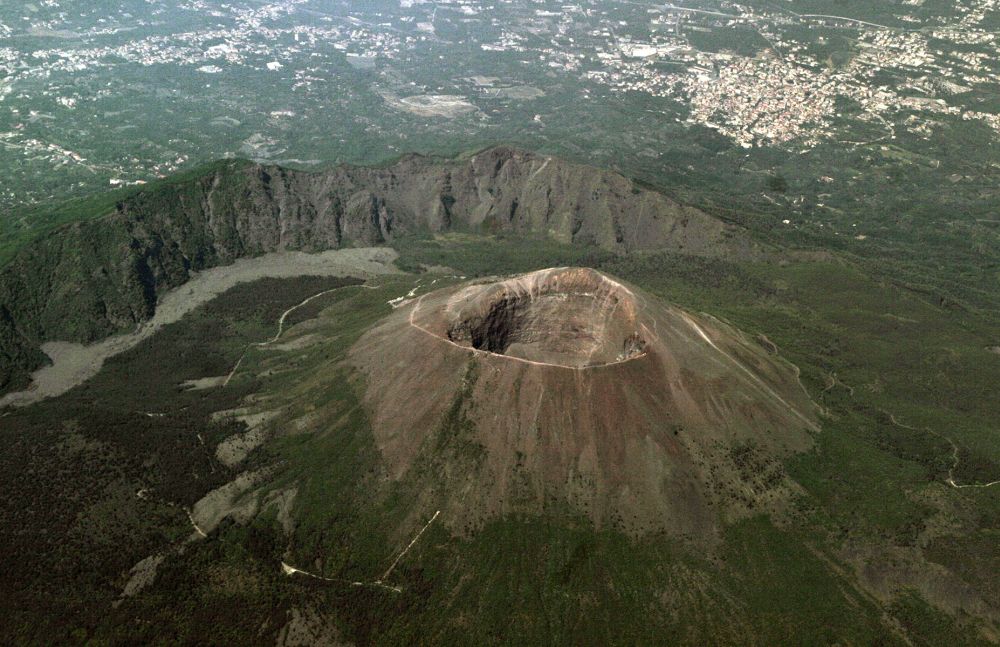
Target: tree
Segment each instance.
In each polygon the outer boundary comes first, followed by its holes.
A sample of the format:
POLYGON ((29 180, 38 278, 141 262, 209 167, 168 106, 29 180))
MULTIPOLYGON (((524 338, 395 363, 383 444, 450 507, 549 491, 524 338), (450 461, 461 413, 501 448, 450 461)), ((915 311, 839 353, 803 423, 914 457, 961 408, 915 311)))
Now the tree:
POLYGON ((767 181, 767 188, 773 192, 784 193, 788 190, 788 182, 781 174, 770 176, 767 181))

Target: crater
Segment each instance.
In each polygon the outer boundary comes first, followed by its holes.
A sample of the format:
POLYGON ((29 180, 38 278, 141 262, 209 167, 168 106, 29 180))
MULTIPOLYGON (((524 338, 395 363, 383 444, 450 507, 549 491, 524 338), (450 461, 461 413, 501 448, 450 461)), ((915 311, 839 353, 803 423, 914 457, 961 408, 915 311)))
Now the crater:
POLYGON ((496 283, 473 286, 455 295, 447 307, 445 336, 453 343, 482 351, 529 361, 575 368, 600 366, 627 361, 646 354, 646 343, 636 319, 637 307, 634 295, 625 287, 594 270, 578 268, 562 268, 540 271, 496 283))
POLYGON ((520 276, 464 282, 430 291, 399 306, 352 345, 348 359, 364 375, 364 401, 375 440, 390 478, 433 494, 433 504, 454 533, 470 533, 507 514, 550 514, 554 504, 593 519, 595 526, 637 533, 663 532, 679 538, 716 538, 720 521, 785 508, 794 492, 778 475, 761 488, 732 456, 743 457, 742 448, 753 447, 755 462, 766 467, 813 446, 812 431, 818 430, 816 411, 791 364, 723 321, 683 309, 595 270, 557 267, 520 276))

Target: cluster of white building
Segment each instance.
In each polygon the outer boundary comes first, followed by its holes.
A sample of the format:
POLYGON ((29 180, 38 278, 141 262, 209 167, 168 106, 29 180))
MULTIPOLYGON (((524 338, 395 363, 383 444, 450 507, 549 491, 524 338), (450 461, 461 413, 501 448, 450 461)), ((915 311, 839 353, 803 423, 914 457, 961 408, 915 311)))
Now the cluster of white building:
MULTIPOLYGON (((949 52, 930 48, 927 33, 856 24, 858 51, 848 64, 839 68, 830 60, 819 60, 809 54, 808 44, 782 38, 780 26, 786 19, 769 15, 770 24, 759 16, 726 17, 718 15, 701 22, 715 30, 756 28, 766 46, 753 55, 739 55, 727 51, 703 52, 693 49, 684 34, 690 25, 674 22, 675 29, 660 29, 645 43, 611 38, 607 46, 594 54, 599 66, 584 73, 584 78, 609 86, 616 92, 642 92, 654 96, 680 98, 691 108, 686 121, 714 129, 744 147, 781 144, 809 147, 835 135, 839 98, 852 106, 852 117, 884 126, 885 139, 895 138, 893 121, 898 113, 918 112, 931 120, 946 114, 981 120, 998 131, 999 116, 965 109, 957 100, 947 100, 938 95, 958 96, 979 84, 997 85, 997 79, 986 75, 988 52, 957 48, 949 52), (904 83, 909 89, 922 89, 926 96, 914 97, 884 83, 883 71, 904 78, 922 73, 936 80, 933 86, 904 83)), ((995 36, 974 26, 968 16, 982 18, 982 6, 999 4, 1000 0, 974 0, 979 5, 963 15, 963 29, 943 28, 935 32, 939 37, 955 35, 957 44, 992 42, 995 36)), ((904 118, 910 131, 928 134, 934 123, 908 113, 904 118)), ((664 14, 654 18, 654 25, 669 27, 671 16, 664 14)), ((589 35, 596 37, 607 34, 596 30, 589 35)))

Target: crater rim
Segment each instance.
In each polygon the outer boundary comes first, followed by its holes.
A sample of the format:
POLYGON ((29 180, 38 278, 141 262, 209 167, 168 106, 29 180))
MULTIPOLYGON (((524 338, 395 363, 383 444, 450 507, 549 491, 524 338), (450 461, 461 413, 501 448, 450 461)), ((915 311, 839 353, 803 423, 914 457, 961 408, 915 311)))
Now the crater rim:
POLYGON ((639 321, 639 305, 633 291, 593 269, 564 267, 547 269, 487 283, 474 284, 459 290, 448 300, 438 333, 427 331, 452 344, 470 351, 522 362, 580 370, 618 365, 643 357, 649 353, 646 327, 639 321))

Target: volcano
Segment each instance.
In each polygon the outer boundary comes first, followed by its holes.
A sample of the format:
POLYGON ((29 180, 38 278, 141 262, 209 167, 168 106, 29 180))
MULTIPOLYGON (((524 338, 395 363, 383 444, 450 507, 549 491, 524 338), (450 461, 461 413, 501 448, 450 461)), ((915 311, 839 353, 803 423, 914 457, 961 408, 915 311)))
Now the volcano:
POLYGON ((472 532, 497 516, 557 511, 637 535, 657 531, 696 539, 713 536, 724 521, 784 504, 796 486, 782 471, 782 458, 812 446, 817 410, 800 385, 796 368, 729 325, 707 315, 691 313, 590 268, 553 268, 510 278, 478 280, 432 292, 407 302, 354 345, 349 358, 365 377, 364 401, 390 479, 419 483, 425 504, 447 511, 443 516, 459 532, 472 532))

